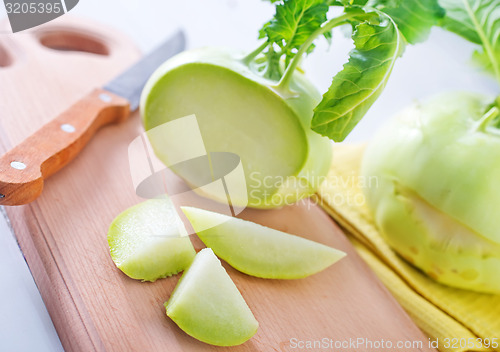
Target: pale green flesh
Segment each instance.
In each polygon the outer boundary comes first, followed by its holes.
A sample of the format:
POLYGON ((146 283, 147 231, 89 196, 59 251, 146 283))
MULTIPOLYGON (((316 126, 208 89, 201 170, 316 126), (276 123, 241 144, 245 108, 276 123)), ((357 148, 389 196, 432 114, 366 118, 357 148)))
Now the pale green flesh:
POLYGON ((259 225, 252 222, 192 207, 182 207, 183 212, 185 213, 197 234, 207 247, 212 248, 215 253, 236 269, 246 274, 262 278, 283 279, 294 279, 303 278, 325 269, 345 256, 344 252, 335 249, 316 242, 259 225))
POLYGON ((199 252, 191 265, 184 273, 169 300, 165 304, 167 315, 186 333, 203 342, 220 346, 232 346, 242 344, 253 336, 258 328, 258 323, 239 291, 211 249, 206 248, 199 252))
MULTIPOLYGON (((192 114, 196 115, 207 151, 212 152, 233 152, 241 158, 247 182, 254 192, 249 199, 265 198, 273 194, 279 186, 279 180, 298 173, 305 162, 308 151, 308 143, 303 129, 291 108, 278 96, 269 89, 228 69, 210 64, 193 63, 183 65, 170 71, 157 81, 149 93, 143 113, 146 131, 168 121, 192 114), (265 179, 269 180, 264 184, 265 179)), ((163 161, 161 149, 169 146, 156 141, 152 143, 157 155, 163 161)))
MULTIPOLYGON (((183 52, 168 60, 156 70, 147 83, 141 97, 141 113, 146 130, 160 123, 170 121, 172 117, 166 116, 165 111, 171 108, 182 109, 174 105, 183 99, 194 106, 199 104, 193 101, 190 90, 183 89, 184 94, 176 99, 164 99, 165 88, 179 92, 176 87, 171 87, 170 72, 187 69, 188 82, 196 78, 190 72, 193 67, 207 73, 199 76, 207 89, 200 94, 212 94, 214 99, 205 99, 207 106, 198 106, 210 112, 210 118, 220 119, 220 123, 227 133, 220 134, 217 130, 213 138, 222 151, 238 153, 240 148, 246 155, 243 163, 246 173, 247 187, 246 196, 240 199, 235 199, 235 194, 231 194, 231 202, 239 206, 247 206, 259 208, 272 208, 290 204, 313 194, 329 169, 331 158, 331 145, 329 139, 321 136, 310 129, 313 109, 321 99, 321 95, 300 71, 295 71, 289 87, 293 94, 287 88, 285 92, 276 87, 277 82, 271 81, 258 74, 253 64, 247 65, 241 60, 245 54, 234 49, 206 47, 183 52), (244 113, 238 115, 228 110, 226 106, 235 106, 244 113), (245 117, 256 115, 255 111, 265 110, 249 123, 245 117), (223 73, 208 82, 204 79, 215 72, 223 73), (218 102, 226 96, 232 98, 220 105, 211 102, 218 102), (222 89, 216 97, 215 83, 222 89), (228 114, 219 115, 219 107, 228 114), (149 109, 154 106, 153 112, 149 109), (236 94, 239 90, 242 94, 236 94), (226 128, 233 126, 238 128, 226 128), (259 130, 259 126, 265 127, 259 130)), ((148 136, 155 152, 159 158, 181 176, 192 186, 196 186, 188 176, 182 174, 168 163, 169 155, 178 145, 172 146, 169 138, 161 133, 154 139, 149 132, 148 136)), ((220 201, 218 194, 199 192, 207 197, 220 201)), ((190 109, 175 118, 193 114, 194 110, 190 109)), ((178 84, 186 88, 189 84, 183 81, 178 84)), ((186 71, 179 74, 186 75, 186 71)))
MULTIPOLYGON (((485 99, 472 94, 455 94, 442 95, 426 104, 411 108, 404 112, 376 138, 367 150, 367 155, 362 166, 366 172, 385 173, 384 177, 391 177, 401 182, 405 187, 414 191, 433 206, 443 211, 485 237, 500 244, 500 233, 498 229, 498 218, 496 212, 489 209, 500 209, 500 181, 500 141, 500 136, 473 131, 474 127, 486 107, 485 99)), ((373 192, 379 196, 384 193, 373 192)))
POLYGON ((185 269, 192 261, 195 255, 194 249, 170 200, 166 198, 152 199, 139 204, 128 209, 117 216, 110 226, 107 236, 112 258, 118 268, 131 278, 147 281, 152 281, 173 275, 185 269))
POLYGON ((438 281, 455 287, 493 293, 500 292, 500 283, 498 279, 500 267, 500 245, 485 238, 433 207, 410 191, 400 189, 396 187, 393 194, 386 197, 378 204, 376 212, 376 221, 392 247, 397 249, 400 255, 438 281))
POLYGON ((376 222, 393 248, 416 266, 438 281, 453 286, 483 292, 500 293, 500 242, 497 211, 500 207, 500 162, 500 136, 492 133, 477 131, 475 126, 486 110, 489 99, 472 94, 454 93, 435 98, 429 102, 406 110, 381 132, 369 146, 363 161, 362 174, 366 177, 377 177, 378 186, 365 189, 368 202, 374 213, 376 222))

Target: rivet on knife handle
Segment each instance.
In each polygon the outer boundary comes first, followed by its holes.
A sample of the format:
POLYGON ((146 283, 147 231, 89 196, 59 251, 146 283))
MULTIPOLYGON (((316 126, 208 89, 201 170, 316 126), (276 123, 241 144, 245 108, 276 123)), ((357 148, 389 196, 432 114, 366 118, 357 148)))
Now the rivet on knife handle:
POLYGON ((36 199, 42 192, 44 180, 59 170, 72 160, 88 142, 99 128, 107 124, 125 120, 129 114, 129 102, 125 99, 103 89, 95 89, 56 118, 45 125, 40 129, 0 158, 0 205, 19 205, 26 204, 36 199))

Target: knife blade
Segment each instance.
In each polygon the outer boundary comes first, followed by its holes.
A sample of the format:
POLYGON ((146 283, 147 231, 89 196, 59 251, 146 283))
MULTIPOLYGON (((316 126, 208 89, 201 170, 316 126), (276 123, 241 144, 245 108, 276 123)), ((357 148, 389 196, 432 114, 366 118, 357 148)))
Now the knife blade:
POLYGON ((104 89, 117 95, 126 98, 130 104, 130 110, 133 111, 138 108, 142 89, 153 72, 167 59, 184 50, 186 40, 183 32, 179 31, 146 56, 141 59, 135 64, 104 86, 104 89))
POLYGON ((46 124, 18 145, 0 157, 0 205, 22 205, 33 201, 42 193, 44 180, 61 169, 77 156, 98 129, 108 124, 121 122, 127 119, 130 113, 138 108, 142 90, 148 79, 160 64, 169 58, 184 50, 186 41, 183 32, 179 31, 122 73, 101 88, 97 88, 93 90, 51 121, 46 124))

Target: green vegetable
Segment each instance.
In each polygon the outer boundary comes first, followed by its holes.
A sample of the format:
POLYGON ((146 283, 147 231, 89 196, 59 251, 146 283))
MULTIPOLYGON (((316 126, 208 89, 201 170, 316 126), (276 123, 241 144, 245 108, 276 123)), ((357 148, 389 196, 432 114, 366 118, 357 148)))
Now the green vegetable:
POLYGON ((446 16, 442 19, 440 23, 442 27, 459 35, 472 42, 481 46, 482 51, 476 51, 473 58, 482 65, 486 69, 493 73, 498 82, 500 83, 500 0, 439 0, 439 4, 446 10, 446 16))
MULTIPOLYGON (((168 121, 192 114, 196 115, 207 152, 232 152, 240 157, 244 168, 248 194, 248 204, 255 207, 266 208, 279 206, 300 199, 315 192, 315 178, 326 174, 331 160, 331 149, 328 140, 319 136, 307 128, 313 107, 320 99, 319 94, 300 72, 295 72, 292 88, 299 93, 295 96, 284 98, 268 86, 272 82, 261 76, 240 60, 243 53, 227 49, 205 48, 182 53, 168 61, 155 72, 146 86, 143 95, 142 112, 145 129, 150 130, 168 121), (288 190, 288 183, 295 186, 293 190, 288 190)), ((149 138, 157 156, 167 165, 171 165, 171 151, 177 149, 170 138, 166 138, 161 134, 149 133, 149 138)), ((246 197, 239 199, 231 198, 233 204, 246 206, 246 197)), ((190 175, 180 173, 188 180, 190 175)), ((190 144, 181 147, 190 149, 190 144)))
MULTIPOLYGON (((452 286, 484 292, 500 293, 500 238, 496 213, 500 210, 499 188, 497 182, 500 172, 500 104, 500 99, 493 100, 477 95, 462 93, 455 93, 435 98, 427 104, 410 108, 378 135, 368 149, 363 162, 362 172, 366 176, 378 176, 380 186, 366 190, 368 202, 374 213, 376 223, 391 245, 400 255, 438 281, 452 286)), ((472 42, 481 45, 483 51, 477 51, 474 56, 483 66, 493 72, 500 84, 500 0, 439 0, 439 5, 447 12, 439 22, 442 27, 458 34, 472 42)))
POLYGON ((132 207, 119 214, 111 224, 107 236, 112 258, 118 268, 131 278, 147 281, 152 281, 173 275, 185 269, 192 261, 195 255, 195 251, 184 227, 169 198, 162 198, 149 200, 132 207))
POLYGON ((296 279, 306 277, 325 269, 345 256, 344 252, 335 249, 316 242, 259 225, 252 222, 201 209, 189 207, 181 207, 200 239, 220 257, 236 269, 249 275, 271 279, 296 279))
POLYGON ((363 161, 362 174, 366 177, 377 176, 378 186, 366 189, 367 202, 373 211, 376 223, 389 243, 400 255, 438 281, 451 286, 483 292, 500 293, 500 236, 498 214, 500 210, 500 126, 499 101, 492 105, 490 99, 475 94, 455 93, 437 97, 425 104, 413 106, 402 113, 388 126, 384 128, 368 147, 363 161))
MULTIPOLYGON (((436 0, 424 0, 421 5, 407 4, 397 7, 398 2, 377 1, 367 5, 363 2, 311 0, 270 1, 276 5, 276 15, 260 29, 260 37, 266 41, 257 49, 246 55, 236 50, 207 48, 185 52, 169 60, 155 72, 145 87, 141 101, 141 108, 145 129, 149 130, 185 116, 196 114, 207 152, 230 152, 239 155, 244 170, 248 196, 231 199, 233 204, 267 208, 289 204, 314 193, 329 167, 331 159, 329 141, 321 135, 340 141, 345 139, 383 90, 397 57, 402 54, 405 42, 395 22, 387 13, 392 13, 410 42, 421 41, 440 14, 436 0), (298 67, 300 60, 315 49, 314 41, 321 36, 330 41, 332 28, 347 24, 353 28, 354 49, 349 53, 349 60, 344 67, 333 79, 331 87, 322 97, 298 67), (340 16, 328 19, 328 10, 333 6, 343 7, 344 11, 340 16)), ((169 139, 158 133, 149 139, 157 155, 166 165, 171 165, 170 151, 176 148, 169 139)), ((189 175, 174 169, 183 178, 189 180, 189 175)))
POLYGON ((320 134, 328 136, 336 141, 342 141, 358 123, 383 90, 386 84, 395 62, 402 50, 403 46, 397 27, 391 18, 386 17, 381 24, 374 25, 369 23, 362 23, 357 26, 353 36, 355 48, 350 54, 349 62, 345 64, 343 70, 333 78, 333 83, 315 110, 312 122, 312 129, 320 134), (375 60, 366 60, 367 57, 376 58, 375 60))
POLYGON ((424 41, 427 37, 432 26, 436 25, 440 19, 444 16, 444 9, 440 7, 436 0, 421 0, 417 1, 393 0, 370 0, 366 2, 368 6, 374 7, 386 13, 392 18, 407 41, 412 44, 418 43, 424 41))
POLYGON ((170 298, 165 304, 167 315, 186 333, 199 340, 213 345, 224 346, 232 346, 242 344, 255 334, 259 325, 248 306, 235 285, 211 249, 205 248, 198 253, 190 267, 185 271, 170 298))

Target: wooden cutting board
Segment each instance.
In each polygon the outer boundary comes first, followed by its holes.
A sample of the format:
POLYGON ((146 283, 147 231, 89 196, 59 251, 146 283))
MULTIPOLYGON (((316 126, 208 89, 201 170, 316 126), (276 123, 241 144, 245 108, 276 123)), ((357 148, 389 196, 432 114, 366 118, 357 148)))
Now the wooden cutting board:
MULTIPOLYGON (((201 343, 182 332, 165 314, 163 304, 169 297, 180 275, 148 284, 130 279, 117 270, 110 258, 106 237, 108 226, 115 216, 128 207, 142 201, 135 194, 129 172, 127 148, 130 142, 142 132, 139 116, 135 112, 127 122, 102 129, 79 156, 64 169, 47 181, 42 195, 37 201, 25 206, 6 208, 21 247, 66 351, 283 351, 296 350, 292 342, 325 339, 341 341, 360 338, 372 341, 423 341, 423 348, 414 350, 429 351, 427 340, 353 249, 341 231, 319 207, 310 202, 270 211, 246 210, 240 215, 244 218, 336 247, 348 253, 347 257, 321 273, 305 279, 288 281, 252 278, 225 266, 260 323, 258 333, 245 344, 232 348, 219 348, 201 343)), ((121 34, 95 23, 65 17, 22 34, 0 36, 0 136, 2 152, 14 146, 90 90, 106 82, 136 60, 139 55, 133 44, 121 34)), ((351 345, 338 351, 371 351, 366 345, 354 349, 351 345)), ((197 250, 203 246, 195 239, 197 250)))

